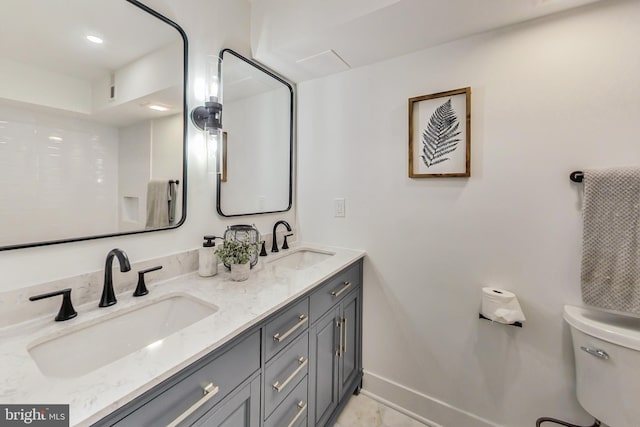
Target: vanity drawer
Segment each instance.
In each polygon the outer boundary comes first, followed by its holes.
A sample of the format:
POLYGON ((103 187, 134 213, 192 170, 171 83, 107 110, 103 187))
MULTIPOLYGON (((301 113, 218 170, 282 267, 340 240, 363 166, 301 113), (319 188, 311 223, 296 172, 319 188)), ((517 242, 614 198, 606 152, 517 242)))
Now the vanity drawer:
POLYGON ((265 328, 266 342, 265 348, 266 360, 268 360, 285 347, 288 343, 292 342, 303 332, 308 331, 309 319, 309 298, 305 298, 286 310, 274 319, 267 323, 265 328))
POLYGON ((313 322, 319 319, 334 305, 338 302, 352 290, 360 286, 360 262, 354 264, 330 279, 317 290, 310 295, 310 321, 313 322))
POLYGON ((265 422, 263 427, 307 427, 308 399, 307 385, 308 383, 308 377, 304 377, 296 386, 265 422))
POLYGON ((214 395, 198 408, 182 425, 188 424, 213 406, 249 377, 253 373, 260 368, 260 332, 256 331, 224 353, 195 371, 188 374, 178 382, 122 419, 112 425, 120 427, 128 426, 135 427, 147 427, 166 426, 202 399, 205 395, 204 390, 208 385, 213 384, 209 388, 214 395))
POLYGON ((268 364, 265 369, 265 416, 268 417, 272 412, 283 400, 302 378, 306 376, 308 372, 309 340, 309 335, 306 333, 301 336, 268 364))

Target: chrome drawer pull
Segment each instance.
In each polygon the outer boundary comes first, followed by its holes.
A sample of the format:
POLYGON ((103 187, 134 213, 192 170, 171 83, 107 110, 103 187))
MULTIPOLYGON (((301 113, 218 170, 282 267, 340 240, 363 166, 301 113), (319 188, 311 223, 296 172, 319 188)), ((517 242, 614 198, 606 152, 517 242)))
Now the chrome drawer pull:
POLYGON ((307 404, 300 400, 296 407, 300 408, 295 416, 287 426, 288 427, 292 427, 302 415, 305 411, 307 407, 307 404))
POLYGON ((333 297, 337 297, 341 295, 344 292, 351 286, 351 282, 347 281, 343 282, 343 287, 338 291, 331 291, 331 293, 330 293, 333 297))
POLYGON ((609 355, 604 351, 599 349, 595 349, 583 346, 581 346, 581 350, 582 350, 594 356, 604 360, 608 360, 609 359, 609 355))
POLYGON ((281 384, 277 380, 272 386, 278 393, 282 391, 293 378, 295 378, 298 373, 305 368, 308 363, 308 360, 301 356, 297 361, 299 365, 287 379, 281 384))
POLYGON ((290 329, 282 335, 279 334, 281 333, 276 333, 273 337, 274 342, 280 342, 287 338, 289 336, 308 321, 308 317, 303 314, 298 317, 299 321, 290 329))
POLYGON ((199 408, 216 395, 219 391, 219 387, 212 384, 214 383, 209 383, 203 390, 204 396, 201 398, 183 413, 173 421, 166 427, 174 427, 178 425, 199 408))

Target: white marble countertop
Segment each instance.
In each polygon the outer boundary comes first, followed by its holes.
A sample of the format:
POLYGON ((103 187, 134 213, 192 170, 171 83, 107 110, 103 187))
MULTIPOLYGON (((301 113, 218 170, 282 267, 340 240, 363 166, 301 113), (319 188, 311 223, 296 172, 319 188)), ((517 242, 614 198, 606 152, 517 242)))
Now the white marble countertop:
MULTIPOLYGON (((242 282, 230 281, 230 273, 222 267, 216 277, 202 278, 193 273, 150 285, 149 294, 141 298, 134 298, 129 294, 118 295, 118 304, 107 308, 97 308, 97 302, 76 307, 79 316, 66 322, 54 322, 55 314, 0 329, 0 404, 70 404, 70 426, 88 426, 150 389, 308 291, 335 273, 364 256, 364 251, 300 244, 291 248, 289 252, 307 248, 328 251, 335 255, 304 270, 291 270, 270 263, 286 255, 286 251, 263 258, 252 271, 249 280, 242 282), (43 375, 27 350, 35 344, 80 329, 105 317, 111 318, 138 305, 165 298, 173 294, 185 294, 216 305, 219 309, 216 313, 164 338, 161 346, 147 346, 85 375, 73 378, 54 378, 43 375)), ((104 337, 104 345, 108 347, 109 337, 104 337)))

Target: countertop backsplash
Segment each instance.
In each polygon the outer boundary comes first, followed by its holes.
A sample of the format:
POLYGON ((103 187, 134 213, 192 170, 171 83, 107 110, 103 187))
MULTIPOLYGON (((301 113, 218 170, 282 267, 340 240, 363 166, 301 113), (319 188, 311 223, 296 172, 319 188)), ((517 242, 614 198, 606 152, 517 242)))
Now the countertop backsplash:
MULTIPOLYGON (((6 327, 45 316, 55 317, 61 305, 61 296, 33 302, 29 301, 30 296, 67 288, 72 288, 72 302, 76 308, 81 305, 94 301, 97 306, 103 289, 104 269, 71 277, 43 283, 28 287, 0 293, 0 328, 6 327)), ((152 287, 154 282, 168 279, 195 271, 198 267, 198 250, 195 249, 154 259, 131 263, 131 271, 121 273, 117 258, 113 263, 113 281, 115 294, 135 290, 138 278, 138 271, 155 266, 162 265, 162 269, 145 275, 145 281, 148 288, 152 287)))

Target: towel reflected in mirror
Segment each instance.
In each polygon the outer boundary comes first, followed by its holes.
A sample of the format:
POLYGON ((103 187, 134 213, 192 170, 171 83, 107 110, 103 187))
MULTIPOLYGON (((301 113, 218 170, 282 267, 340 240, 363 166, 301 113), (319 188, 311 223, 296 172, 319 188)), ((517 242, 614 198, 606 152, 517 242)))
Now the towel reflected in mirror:
POLYGON ((167 227, 175 222, 176 200, 176 182, 167 180, 150 180, 147 186, 147 206, 146 229, 167 227))

